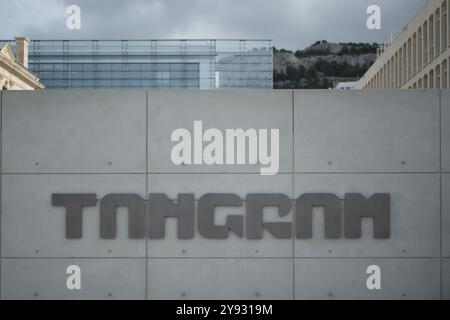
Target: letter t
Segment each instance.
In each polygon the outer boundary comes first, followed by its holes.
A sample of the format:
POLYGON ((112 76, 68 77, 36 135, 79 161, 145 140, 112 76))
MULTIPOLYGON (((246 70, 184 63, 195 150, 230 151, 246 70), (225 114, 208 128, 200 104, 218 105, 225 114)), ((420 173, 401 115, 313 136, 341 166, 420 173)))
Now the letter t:
POLYGON ((57 206, 66 207, 66 217, 65 221, 66 227, 66 231, 65 231, 67 239, 78 239, 82 238, 82 208, 86 206, 96 206, 96 194, 52 194, 52 205, 57 206))

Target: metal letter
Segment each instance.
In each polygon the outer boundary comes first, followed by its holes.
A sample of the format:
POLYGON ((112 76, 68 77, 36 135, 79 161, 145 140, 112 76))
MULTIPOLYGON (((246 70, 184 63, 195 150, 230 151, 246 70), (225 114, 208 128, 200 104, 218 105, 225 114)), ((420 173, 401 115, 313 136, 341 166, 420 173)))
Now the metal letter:
POLYGON ((65 220, 66 228, 65 234, 67 239, 82 239, 82 208, 86 206, 96 206, 96 194, 52 194, 52 206, 61 206, 66 208, 66 216, 65 220))
POLYGON ((128 207, 128 235, 130 239, 141 239, 145 238, 145 203, 143 198, 136 194, 108 194, 101 200, 100 217, 100 237, 103 239, 116 239, 116 233, 117 215, 116 213, 117 207, 128 207))
POLYGON ((173 203, 166 194, 149 194, 149 237, 153 239, 161 239, 165 237, 165 218, 170 217, 176 217, 178 220, 178 237, 181 239, 192 239, 194 235, 194 194, 178 194, 178 204, 173 203))
POLYGON ((362 194, 351 194, 346 194, 345 205, 345 234, 346 238, 355 239, 361 238, 361 227, 362 217, 373 217, 374 238, 377 239, 386 239, 390 237, 390 194, 374 194, 368 200, 362 194))
POLYGON ((214 217, 215 207, 220 206, 230 206, 237 207, 242 206, 243 201, 239 196, 232 194, 206 194, 200 198, 198 205, 198 226, 200 234, 207 238, 214 239, 227 239, 230 231, 243 238, 243 217, 235 215, 227 217, 226 226, 218 226, 214 225, 214 217))
POLYGON ((288 215, 291 209, 291 203, 289 197, 283 194, 248 194, 246 208, 247 215, 246 220, 246 230, 248 239, 261 239, 263 236, 263 232, 264 228, 272 234, 275 238, 282 239, 287 239, 292 238, 292 222, 263 222, 263 211, 264 207, 278 207, 278 213, 280 217, 288 215))
POLYGON ((316 206, 324 207, 325 225, 325 237, 331 239, 341 238, 341 214, 340 199, 334 194, 325 193, 323 194, 305 194, 299 197, 296 201, 296 237, 299 239, 308 239, 312 238, 312 215, 313 207, 316 206))

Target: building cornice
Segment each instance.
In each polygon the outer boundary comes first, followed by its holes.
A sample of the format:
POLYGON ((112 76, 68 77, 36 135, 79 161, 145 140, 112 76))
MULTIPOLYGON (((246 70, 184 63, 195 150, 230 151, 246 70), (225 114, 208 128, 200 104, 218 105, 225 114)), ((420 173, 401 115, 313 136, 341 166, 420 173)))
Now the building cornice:
POLYGON ((16 62, 11 60, 3 55, 0 54, 0 66, 4 67, 5 69, 36 89, 43 89, 45 88, 44 84, 43 84, 39 82, 39 78, 27 69, 16 62))

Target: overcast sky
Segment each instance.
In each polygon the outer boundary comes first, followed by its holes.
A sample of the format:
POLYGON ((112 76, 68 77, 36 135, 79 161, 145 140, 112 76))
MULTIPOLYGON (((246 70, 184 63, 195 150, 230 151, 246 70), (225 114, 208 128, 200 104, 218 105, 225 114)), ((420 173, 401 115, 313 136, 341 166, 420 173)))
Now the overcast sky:
POLYGON ((257 38, 272 39, 275 46, 290 49, 303 48, 317 40, 325 39, 336 42, 381 42, 392 32, 399 32, 428 0, 0 0, 0 39, 9 39, 19 35, 25 35, 32 39, 111 39, 212 38, 257 38), (366 8, 373 3, 379 5, 382 10, 382 30, 369 31, 366 26, 366 8), (66 7, 71 4, 78 4, 81 9, 81 30, 67 30, 66 25, 66 7))

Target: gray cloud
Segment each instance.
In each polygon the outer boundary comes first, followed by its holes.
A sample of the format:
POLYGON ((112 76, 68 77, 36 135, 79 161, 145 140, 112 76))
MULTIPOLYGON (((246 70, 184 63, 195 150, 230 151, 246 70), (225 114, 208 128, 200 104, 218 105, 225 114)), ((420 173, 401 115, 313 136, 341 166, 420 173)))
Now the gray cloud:
POLYGON ((393 31, 400 31, 424 4, 427 0, 125 0, 14 0, 4 1, 0 1, 0 38, 8 39, 18 35, 25 35, 34 39, 94 39, 173 38, 255 38, 274 39, 274 46, 292 49, 302 48, 317 40, 325 39, 330 41, 349 42, 381 42, 393 31), (373 3, 379 5, 382 10, 382 31, 369 31, 366 27, 366 8, 373 3), (82 30, 66 30, 66 7, 71 4, 80 5, 82 12, 82 30))

